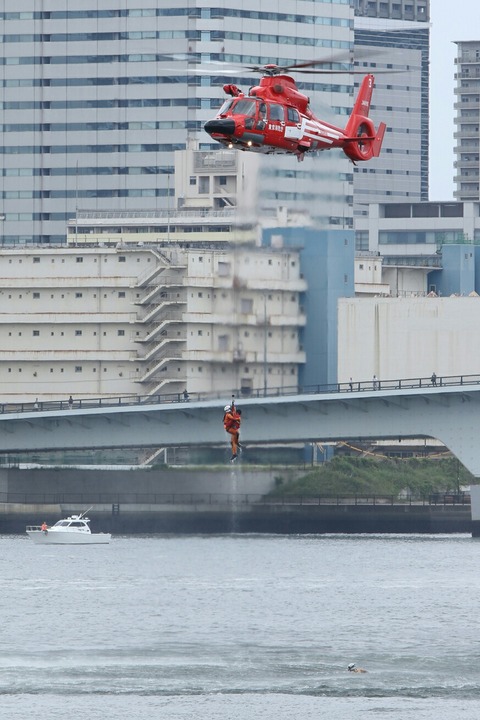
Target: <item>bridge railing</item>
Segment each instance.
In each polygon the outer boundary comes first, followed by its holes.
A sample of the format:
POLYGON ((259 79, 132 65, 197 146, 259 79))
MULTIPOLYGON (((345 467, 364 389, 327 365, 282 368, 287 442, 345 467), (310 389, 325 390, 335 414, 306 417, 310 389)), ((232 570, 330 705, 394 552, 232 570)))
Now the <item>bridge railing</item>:
MULTIPOLYGON (((252 390, 246 393, 240 389, 234 390, 233 394, 238 402, 248 398, 256 399, 282 397, 305 394, 359 393, 374 391, 400 391, 412 389, 430 389, 442 387, 456 387, 480 385, 480 374, 447 376, 393 379, 376 379, 327 384, 299 385, 252 390)), ((133 406, 155 404, 170 404, 219 399, 221 406, 230 399, 225 392, 201 392, 189 393, 186 399, 183 393, 166 393, 151 395, 134 394, 119 396, 105 396, 42 401, 15 402, 0 403, 0 413, 18 413, 40 411, 57 411, 96 408, 112 408, 122 406, 133 406)))
POLYGON ((243 494, 221 493, 74 493, 21 493, 9 492, 0 494, 0 503, 15 503, 25 505, 60 505, 75 506, 80 509, 92 505, 94 511, 96 505, 143 505, 222 506, 280 506, 284 507, 343 506, 367 506, 371 507, 404 506, 470 505, 470 493, 437 493, 425 498, 371 495, 265 495, 250 493, 243 494))

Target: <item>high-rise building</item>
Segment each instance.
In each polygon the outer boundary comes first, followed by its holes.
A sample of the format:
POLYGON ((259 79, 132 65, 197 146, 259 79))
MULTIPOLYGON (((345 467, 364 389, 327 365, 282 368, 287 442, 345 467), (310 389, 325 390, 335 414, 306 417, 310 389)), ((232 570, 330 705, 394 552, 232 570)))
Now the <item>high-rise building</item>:
POLYGON ((479 124, 480 84, 480 41, 462 41, 457 43, 455 104, 456 112, 455 123, 456 129, 455 134, 456 144, 454 148, 455 159, 454 164, 456 171, 454 178, 455 186, 454 197, 459 200, 478 200, 480 196, 480 176, 479 143, 480 139, 479 124))
POLYGON ((377 124, 380 119, 388 125, 381 154, 374 164, 359 165, 354 170, 355 215, 367 213, 365 205, 374 202, 428 201, 429 129, 429 0, 355 0, 355 54, 357 69, 375 73, 376 83, 371 115, 377 124))
MULTIPOLYGON (((203 130, 203 123, 214 116, 223 99, 222 85, 231 81, 246 89, 258 79, 250 70, 234 74, 231 63, 239 67, 271 63, 286 64, 346 54, 346 70, 353 47, 353 8, 349 0, 320 3, 292 0, 260 6, 257 0, 224 0, 213 8, 203 0, 154 3, 143 0, 109 0, 108 4, 87 0, 75 4, 41 0, 33 5, 27 0, 5 0, 0 11, 0 30, 3 52, 0 82, 0 120, 3 141, 0 192, 1 237, 4 243, 52 243, 64 241, 66 225, 79 208, 122 210, 165 208, 173 194, 174 151, 185 149, 190 138, 199 143, 199 150, 220 149, 203 130)), ((316 223, 329 227, 352 227, 352 166, 340 151, 330 151, 298 163, 295 157, 260 157, 257 199, 263 212, 277 209, 279 204, 309 210, 316 223)), ((345 120, 351 101, 351 76, 299 75, 302 90, 310 96, 312 108, 326 119, 345 120)))

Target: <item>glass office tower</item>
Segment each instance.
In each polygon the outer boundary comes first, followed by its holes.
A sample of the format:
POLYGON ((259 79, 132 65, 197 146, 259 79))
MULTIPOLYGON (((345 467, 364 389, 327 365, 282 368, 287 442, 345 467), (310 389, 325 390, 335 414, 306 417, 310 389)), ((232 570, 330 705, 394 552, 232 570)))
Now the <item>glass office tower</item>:
POLYGON ((381 119, 388 125, 381 154, 374 164, 355 167, 354 174, 355 215, 365 213, 365 204, 381 202, 428 201, 429 131, 429 0, 354 0, 355 10, 355 51, 358 70, 376 72, 376 86, 372 107, 372 116, 377 124, 381 119))
MULTIPOLYGON (((191 138, 203 149, 219 149, 202 129, 205 121, 213 117, 224 98, 222 86, 231 81, 247 90, 259 77, 250 71, 232 71, 245 65, 284 64, 334 56, 335 67, 349 69, 354 40, 354 10, 350 1, 318 2, 295 0, 259 4, 257 0, 222 0, 212 8, 207 0, 170 0, 159 3, 146 0, 84 0, 80 3, 69 0, 4 0, 0 15, 2 50, 0 88, 0 120, 3 140, 0 185, 1 242, 16 243, 63 243, 66 225, 79 208, 97 210, 157 209, 166 207, 173 192, 174 151, 185 148, 191 138)), ((283 206, 310 213, 316 224, 325 227, 353 227, 353 166, 340 151, 329 151, 299 162, 293 157, 261 157, 258 179, 258 211, 267 214, 283 206)), ((311 107, 322 118, 344 125, 352 100, 353 76, 297 75, 300 87, 311 99, 311 107)))

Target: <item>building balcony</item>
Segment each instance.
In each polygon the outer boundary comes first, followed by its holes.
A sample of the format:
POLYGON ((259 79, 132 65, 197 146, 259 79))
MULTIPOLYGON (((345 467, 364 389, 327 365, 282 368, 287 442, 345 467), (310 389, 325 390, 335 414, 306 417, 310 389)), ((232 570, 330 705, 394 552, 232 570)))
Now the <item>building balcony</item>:
MULTIPOLYGON (((469 102, 459 100, 461 101, 454 102, 454 109, 458 111, 459 109, 478 110, 480 105, 479 101, 469 100, 469 102)), ((478 88, 474 94, 478 95, 478 88)))
MULTIPOLYGON (((242 349, 239 354, 238 350, 221 351, 212 349, 196 350, 188 350, 183 353, 182 357, 182 361, 203 363, 228 365, 234 362, 241 362, 245 365, 252 366, 259 366, 263 367, 265 361, 262 347, 262 350, 242 349)), ((292 364, 302 364, 306 362, 306 353, 300 349, 289 352, 278 352, 270 350, 267 341, 267 359, 268 363, 277 365, 292 364)))
POLYGON ((472 127, 471 129, 458 131, 453 134, 454 139, 479 139, 479 127, 472 127))
MULTIPOLYGON (((479 173, 474 174, 470 171, 468 175, 461 172, 455 175, 453 179, 455 184, 464 183, 474 183, 478 184, 480 179, 479 173)), ((476 199, 478 200, 478 187, 477 190, 477 195, 476 199)))
POLYGON ((409 268, 416 267, 429 270, 432 269, 442 269, 442 260, 440 255, 433 255, 402 256, 400 255, 383 256, 383 267, 388 267, 409 268))
POLYGON ((454 190, 454 198, 465 202, 474 201, 479 199, 479 188, 475 189, 469 190, 461 189, 463 190, 454 190))
MULTIPOLYGON (((270 314, 267 317, 267 322, 265 323, 265 316, 262 315, 255 317, 255 323, 257 327, 266 325, 270 327, 301 327, 306 325, 306 316, 303 311, 299 310, 298 314, 292 315, 270 314)), ((247 324, 253 324, 252 322, 247 324)))
MULTIPOLYGON (((474 82, 468 86, 461 84, 459 88, 458 85, 454 90, 454 94, 457 96, 465 96, 478 95, 478 92, 480 84, 480 79, 478 82, 474 82)), ((460 101, 460 104, 463 106, 473 107, 475 103, 468 102, 464 102, 460 101)))
POLYGON ((286 279, 282 278, 269 280, 262 278, 250 278, 244 281, 244 285, 245 289, 262 291, 263 292, 275 292, 279 291, 284 292, 306 292, 308 289, 308 284, 303 278, 297 277, 299 278, 286 279))
MULTIPOLYGON (((476 159, 472 158, 471 160, 462 160, 458 159, 454 161, 454 168, 460 168, 458 169, 464 168, 468 169, 473 168, 478 168, 480 167, 478 155, 479 153, 478 149, 472 151, 472 155, 477 155, 476 159)), ((468 151, 462 150, 463 154, 468 154, 468 151)))

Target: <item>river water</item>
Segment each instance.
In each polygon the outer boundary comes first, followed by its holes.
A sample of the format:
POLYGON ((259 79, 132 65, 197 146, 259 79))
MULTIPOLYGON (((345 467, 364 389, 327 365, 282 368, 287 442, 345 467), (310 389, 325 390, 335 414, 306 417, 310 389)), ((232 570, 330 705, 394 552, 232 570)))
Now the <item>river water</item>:
POLYGON ((171 536, 113 537, 110 546, 36 546, 25 536, 0 536, 1 596, 0 717, 18 720, 40 715, 53 719, 68 717, 109 720, 193 719, 218 720, 349 720, 356 718, 399 720, 476 720, 480 715, 480 542, 467 535, 443 536, 252 536, 171 536), (369 670, 366 674, 352 674, 345 669, 350 661, 369 670))

